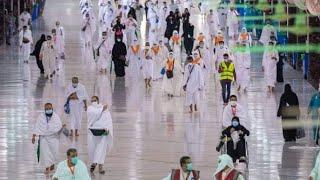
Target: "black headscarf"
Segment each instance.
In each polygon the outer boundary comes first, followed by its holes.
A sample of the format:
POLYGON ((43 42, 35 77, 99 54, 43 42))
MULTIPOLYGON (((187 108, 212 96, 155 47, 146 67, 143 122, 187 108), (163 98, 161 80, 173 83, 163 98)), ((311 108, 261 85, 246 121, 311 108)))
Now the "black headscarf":
POLYGON ((42 34, 40 38, 36 43, 35 48, 32 54, 36 56, 39 56, 43 42, 46 41, 46 37, 45 34, 42 34))
POLYGON ((290 84, 286 84, 285 83, 284 92, 281 97, 280 100, 278 112, 277 116, 284 116, 284 113, 286 112, 282 112, 286 110, 288 106, 286 105, 289 105, 289 108, 293 108, 295 109, 294 112, 295 112, 293 116, 298 116, 300 114, 299 107, 299 103, 297 95, 293 92, 290 84))

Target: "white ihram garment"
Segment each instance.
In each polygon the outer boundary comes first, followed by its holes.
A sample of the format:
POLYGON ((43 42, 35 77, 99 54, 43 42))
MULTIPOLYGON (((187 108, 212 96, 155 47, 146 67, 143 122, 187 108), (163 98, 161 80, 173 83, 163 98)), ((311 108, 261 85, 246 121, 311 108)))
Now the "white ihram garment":
POLYGON ((111 150, 113 141, 113 127, 111 115, 109 111, 107 110, 103 111, 103 105, 99 104, 97 105, 93 105, 89 106, 87 111, 88 125, 88 129, 106 129, 110 132, 107 136, 94 136, 90 130, 89 130, 88 135, 88 148, 89 162, 94 163, 100 164, 104 164, 105 159, 108 152, 111 150))
POLYGON ((40 166, 46 168, 58 162, 59 152, 59 132, 62 128, 62 124, 59 116, 55 113, 53 113, 52 117, 49 118, 43 113, 38 116, 37 120, 34 125, 32 132, 34 134, 39 135, 40 141, 40 166))
POLYGON ((277 63, 279 60, 278 52, 279 51, 275 50, 270 51, 266 50, 263 55, 262 65, 264 69, 264 77, 266 85, 267 86, 275 87, 276 78, 277 70, 277 63), (276 60, 275 60, 270 57, 276 57, 276 60))
POLYGON ((190 63, 185 66, 184 75, 183 85, 187 85, 186 90, 186 104, 187 106, 194 105, 199 103, 199 97, 200 89, 201 91, 204 87, 204 81, 203 74, 201 68, 198 64, 194 64, 190 63), (191 73, 192 66, 193 68, 192 72, 191 73))
POLYGON ((76 100, 71 100, 69 101, 70 105, 70 112, 69 116, 70 122, 70 129, 80 129, 81 127, 82 115, 84 108, 84 103, 83 101, 88 99, 88 96, 85 88, 82 84, 78 83, 78 85, 75 89, 71 84, 67 87, 65 95, 65 99, 67 102, 67 98, 73 93, 76 92, 78 99, 76 100))
POLYGON ((33 44, 32 34, 30 30, 22 31, 24 30, 20 31, 19 36, 19 44, 21 47, 20 51, 21 57, 23 60, 24 61, 28 61, 30 57, 31 47, 32 42, 33 44), (29 40, 29 42, 27 43, 23 43, 23 37, 29 40))
POLYGON ((251 57, 249 50, 244 52, 237 52, 236 51, 234 60, 235 64, 235 69, 237 77, 237 84, 243 88, 243 89, 248 87, 249 86, 250 78, 251 57))

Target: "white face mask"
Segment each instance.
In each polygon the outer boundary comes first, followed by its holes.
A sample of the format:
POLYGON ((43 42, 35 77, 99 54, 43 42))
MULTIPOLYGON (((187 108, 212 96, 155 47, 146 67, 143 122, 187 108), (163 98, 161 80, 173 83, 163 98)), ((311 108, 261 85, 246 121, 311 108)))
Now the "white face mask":
POLYGON ((230 101, 230 105, 232 106, 236 106, 237 105, 237 101, 230 101))
POLYGON ((98 102, 92 102, 93 107, 94 106, 97 106, 98 104, 98 102))

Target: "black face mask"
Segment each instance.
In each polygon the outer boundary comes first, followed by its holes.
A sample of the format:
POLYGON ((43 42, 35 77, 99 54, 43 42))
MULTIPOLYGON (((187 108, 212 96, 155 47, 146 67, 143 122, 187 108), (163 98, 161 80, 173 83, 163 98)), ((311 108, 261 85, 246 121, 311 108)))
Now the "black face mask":
POLYGON ((46 114, 47 117, 52 117, 53 113, 49 114, 46 114))

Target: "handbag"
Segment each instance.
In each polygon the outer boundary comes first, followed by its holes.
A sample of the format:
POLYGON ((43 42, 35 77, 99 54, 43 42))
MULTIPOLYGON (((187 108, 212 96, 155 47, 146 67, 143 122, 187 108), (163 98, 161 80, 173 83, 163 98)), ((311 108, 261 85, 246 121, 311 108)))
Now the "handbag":
POLYGON ((69 101, 71 100, 68 99, 64 105, 64 111, 66 114, 70 114, 70 105, 69 101))
POLYGON ((107 136, 108 135, 107 131, 106 131, 103 129, 89 129, 92 133, 94 136, 107 136))
POLYGON ((164 75, 166 72, 165 67, 163 67, 160 72, 161 75, 164 75))
POLYGON ((306 136, 304 128, 299 128, 297 129, 296 138, 299 139, 304 138, 306 136))
POLYGON ((23 38, 22 42, 26 44, 30 42, 30 40, 24 37, 23 38))

